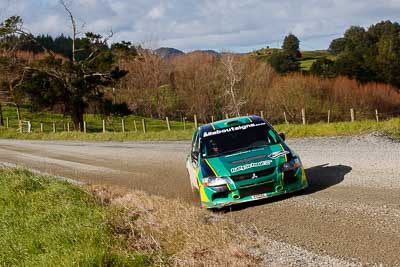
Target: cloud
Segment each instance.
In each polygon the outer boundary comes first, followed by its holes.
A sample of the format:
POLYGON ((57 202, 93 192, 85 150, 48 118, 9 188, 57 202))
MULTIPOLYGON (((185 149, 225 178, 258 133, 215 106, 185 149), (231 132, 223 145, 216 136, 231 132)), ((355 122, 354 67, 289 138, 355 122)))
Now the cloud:
MULTIPOLYGON (((166 0, 72 0, 71 9, 81 25, 85 24, 84 30, 102 33, 107 33, 112 29, 115 34, 114 41, 127 40, 137 43, 149 41, 160 46, 172 46, 183 50, 208 49, 244 51, 266 46, 280 46, 284 36, 290 32, 300 37, 302 49, 323 49, 328 47, 330 40, 339 36, 351 25, 358 25, 366 27, 382 20, 398 20, 400 12, 400 2, 396 0, 351 0, 305 0, 301 1, 281 0, 166 0)), ((48 33, 56 36, 61 33, 70 34, 68 17, 57 0, 0 0, 0 17, 15 14, 21 15, 26 23, 26 27, 30 29, 35 33, 48 33)))

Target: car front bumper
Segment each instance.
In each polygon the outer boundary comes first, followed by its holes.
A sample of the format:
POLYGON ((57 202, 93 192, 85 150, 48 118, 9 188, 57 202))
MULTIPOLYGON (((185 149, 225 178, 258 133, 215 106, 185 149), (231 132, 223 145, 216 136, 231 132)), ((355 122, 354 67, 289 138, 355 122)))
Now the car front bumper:
POLYGON ((204 187, 199 190, 203 190, 203 196, 207 194, 207 198, 201 196, 201 204, 203 208, 210 208, 208 209, 221 208, 237 204, 263 199, 286 194, 298 191, 308 187, 308 183, 303 166, 289 175, 282 174, 280 181, 272 181, 244 188, 231 189, 228 185, 228 190, 224 192, 218 192, 212 188, 204 187))

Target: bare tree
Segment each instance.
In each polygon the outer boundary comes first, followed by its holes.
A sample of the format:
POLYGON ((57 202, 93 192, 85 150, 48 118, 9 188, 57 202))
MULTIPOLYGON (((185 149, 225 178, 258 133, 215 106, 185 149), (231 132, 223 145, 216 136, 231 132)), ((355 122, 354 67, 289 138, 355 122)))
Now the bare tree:
POLYGON ((239 93, 239 89, 238 85, 242 79, 242 74, 244 66, 240 59, 240 56, 229 53, 224 53, 222 56, 221 61, 224 68, 224 73, 226 81, 224 84, 224 92, 226 96, 230 99, 226 107, 226 111, 232 115, 240 116, 240 110, 242 106, 246 103, 245 99, 240 97, 239 93))
POLYGON ((75 46, 77 35, 77 26, 76 21, 69 7, 65 2, 64 0, 60 0, 60 3, 64 8, 68 15, 70 19, 72 32, 72 60, 73 64, 75 64, 75 60, 76 46, 75 46))

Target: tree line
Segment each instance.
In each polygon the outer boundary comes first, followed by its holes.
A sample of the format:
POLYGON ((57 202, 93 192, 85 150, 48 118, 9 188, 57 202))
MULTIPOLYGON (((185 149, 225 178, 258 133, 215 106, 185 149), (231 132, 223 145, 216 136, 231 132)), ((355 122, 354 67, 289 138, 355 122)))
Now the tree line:
POLYGON ((329 50, 336 57, 336 61, 325 58, 320 59, 311 66, 311 73, 325 77, 336 77, 342 75, 355 79, 362 83, 369 82, 382 82, 390 84, 400 89, 400 26, 397 22, 383 21, 376 24, 372 25, 367 29, 357 26, 352 26, 345 32, 343 37, 335 39, 330 43, 329 50))

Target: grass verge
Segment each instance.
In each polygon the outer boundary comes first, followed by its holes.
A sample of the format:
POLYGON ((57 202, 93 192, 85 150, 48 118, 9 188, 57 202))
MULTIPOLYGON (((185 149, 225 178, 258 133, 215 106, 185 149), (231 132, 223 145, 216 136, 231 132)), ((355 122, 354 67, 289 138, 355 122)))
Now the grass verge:
POLYGON ((75 186, 64 182, 39 176, 23 170, 8 169, 0 168, 0 266, 142 266, 150 264, 151 260, 149 256, 138 253, 133 250, 127 250, 124 242, 114 238, 112 228, 108 222, 111 212, 110 208, 100 204, 94 196, 75 186))
POLYGON ((257 237, 232 217, 200 209, 178 200, 169 200, 137 191, 123 195, 102 187, 72 185, 52 178, 36 175, 24 170, 0 168, 0 266, 149 266, 258 266, 262 264, 261 259, 253 255, 253 250, 257 237))
POLYGON ((380 132, 400 140, 400 118, 393 118, 393 119, 382 121, 378 123, 373 120, 369 120, 350 122, 337 122, 328 124, 326 123, 320 123, 305 125, 277 125, 276 128, 279 132, 284 132, 287 136, 291 138, 302 137, 311 137, 334 136, 339 136, 356 135, 374 132, 380 132))
MULTIPOLYGON (((386 121, 377 122, 373 120, 368 120, 351 122, 319 123, 304 125, 292 124, 288 125, 282 124, 274 126, 278 132, 285 132, 288 138, 313 137, 332 136, 355 135, 373 132, 380 132, 388 135, 396 139, 400 140, 400 118, 394 118, 386 121)), ((145 134, 142 132, 127 132, 123 133, 119 132, 93 133, 70 132, 44 133, 19 133, 14 130, 8 129, 0 129, 0 138, 11 139, 49 140, 73 140, 96 141, 124 141, 151 140, 155 141, 170 140, 191 140, 192 130, 174 130, 170 131, 164 130, 154 131, 150 131, 145 134)))

